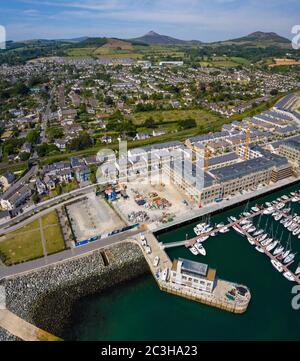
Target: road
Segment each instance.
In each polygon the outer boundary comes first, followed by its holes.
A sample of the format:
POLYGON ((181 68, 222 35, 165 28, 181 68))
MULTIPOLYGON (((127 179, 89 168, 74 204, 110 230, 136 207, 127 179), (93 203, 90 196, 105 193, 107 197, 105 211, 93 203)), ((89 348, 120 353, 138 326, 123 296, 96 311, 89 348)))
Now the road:
POLYGON ((10 276, 13 276, 31 271, 37 270, 49 265, 54 264, 68 260, 77 257, 83 256, 89 253, 94 251, 120 242, 130 238, 142 232, 139 228, 134 230, 131 230, 106 238, 90 243, 86 245, 66 250, 59 253, 24 263, 8 267, 4 266, 0 266, 0 279, 10 276))
POLYGON ((66 194, 61 195, 54 198, 38 204, 30 207, 21 214, 8 221, 1 224, 0 233, 4 233, 11 229, 12 226, 16 225, 25 220, 33 216, 38 212, 40 213, 41 211, 46 210, 48 211, 52 209, 51 207, 55 206, 59 206, 63 205, 66 201, 70 201, 75 200, 80 196, 86 195, 86 194, 95 190, 96 185, 93 184, 88 186, 74 190, 66 194))
POLYGON ((41 131, 40 135, 41 141, 41 143, 45 143, 47 141, 46 136, 47 124, 50 117, 51 110, 51 106, 54 92, 55 92, 55 88, 54 87, 51 91, 49 100, 48 101, 45 111, 42 118, 41 131))
POLYGON ((0 234, 3 235, 16 230, 27 225, 35 220, 40 218, 45 215, 71 202, 72 201, 77 201, 87 196, 85 195, 81 195, 68 200, 67 200, 58 204, 56 204, 47 208, 46 209, 39 212, 22 221, 19 221, 18 223, 8 227, 4 228, 0 228, 0 234))

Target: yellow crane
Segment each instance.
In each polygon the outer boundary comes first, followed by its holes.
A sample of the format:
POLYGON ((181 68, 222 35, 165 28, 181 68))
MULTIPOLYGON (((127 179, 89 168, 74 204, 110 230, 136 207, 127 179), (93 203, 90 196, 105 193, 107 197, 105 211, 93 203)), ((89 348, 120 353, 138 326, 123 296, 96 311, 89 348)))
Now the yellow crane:
POLYGON ((209 159, 211 155, 211 153, 209 149, 208 148, 208 144, 205 145, 204 154, 204 170, 207 171, 208 171, 209 165, 209 159))

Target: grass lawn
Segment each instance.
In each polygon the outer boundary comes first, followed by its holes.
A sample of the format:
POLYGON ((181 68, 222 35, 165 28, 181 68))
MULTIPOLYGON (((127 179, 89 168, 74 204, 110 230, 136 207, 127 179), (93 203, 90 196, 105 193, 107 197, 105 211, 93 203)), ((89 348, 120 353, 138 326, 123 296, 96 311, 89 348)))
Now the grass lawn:
POLYGON ((147 118, 152 117, 157 122, 175 122, 181 120, 181 119, 192 118, 196 121, 198 126, 201 125, 205 125, 209 122, 219 122, 222 118, 207 111, 199 109, 189 109, 187 110, 174 110, 160 111, 140 112, 133 114, 132 117, 135 124, 139 125, 143 123, 147 118))
MULTIPOLYGON (((15 231, 1 237, 0 238, 0 256, 2 261, 8 266, 19 263, 42 257, 44 256, 43 251, 39 220, 37 220, 15 231)), ((65 245, 58 217, 55 211, 42 217, 42 223, 44 234, 47 254, 55 253, 65 249, 65 245)))
POLYGON ((62 189, 64 193, 67 193, 78 188, 78 185, 76 181, 74 179, 73 181, 65 183, 66 184, 62 184, 62 189))
POLYGON ((27 260, 38 258, 43 256, 43 251, 41 239, 40 229, 38 219, 22 228, 8 234, 0 238, 0 253, 2 261, 7 265, 10 265, 22 262, 29 261, 27 260))
POLYGON ((46 247, 46 251, 48 255, 54 253, 61 251, 65 249, 65 245, 64 240, 62 233, 61 228, 56 211, 54 211, 42 217, 42 223, 45 241, 46 247))

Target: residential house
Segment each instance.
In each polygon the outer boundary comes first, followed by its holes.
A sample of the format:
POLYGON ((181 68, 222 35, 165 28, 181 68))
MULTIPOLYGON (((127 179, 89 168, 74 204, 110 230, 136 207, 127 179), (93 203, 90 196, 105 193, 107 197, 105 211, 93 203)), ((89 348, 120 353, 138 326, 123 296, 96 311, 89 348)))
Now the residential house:
POLYGON ((39 195, 42 195, 46 193, 47 191, 47 186, 42 182, 40 178, 37 178, 36 181, 36 188, 39 195))
POLYGON ((76 178, 78 182, 85 182, 89 180, 91 173, 90 168, 86 166, 80 166, 82 167, 78 167, 75 172, 76 178))
POLYGON ((0 181, 3 186, 3 190, 6 191, 13 183, 16 177, 15 177, 14 173, 7 171, 5 174, 0 177, 0 181))

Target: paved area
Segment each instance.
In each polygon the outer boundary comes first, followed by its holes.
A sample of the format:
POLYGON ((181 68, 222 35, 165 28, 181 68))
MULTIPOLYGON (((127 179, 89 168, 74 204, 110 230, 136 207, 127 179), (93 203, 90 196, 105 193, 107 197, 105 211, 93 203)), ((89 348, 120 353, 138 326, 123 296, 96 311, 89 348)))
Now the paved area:
POLYGON ((25 341, 59 341, 59 338, 47 332, 42 330, 31 324, 27 322, 11 312, 6 309, 4 310, 0 310, 0 327, 6 330, 10 333, 25 341))
POLYGON ((107 234, 115 230, 121 229, 125 224, 109 205, 100 197, 96 197, 94 193, 89 193, 86 198, 67 206, 67 210, 73 231, 78 241, 88 239, 97 235, 107 234))

